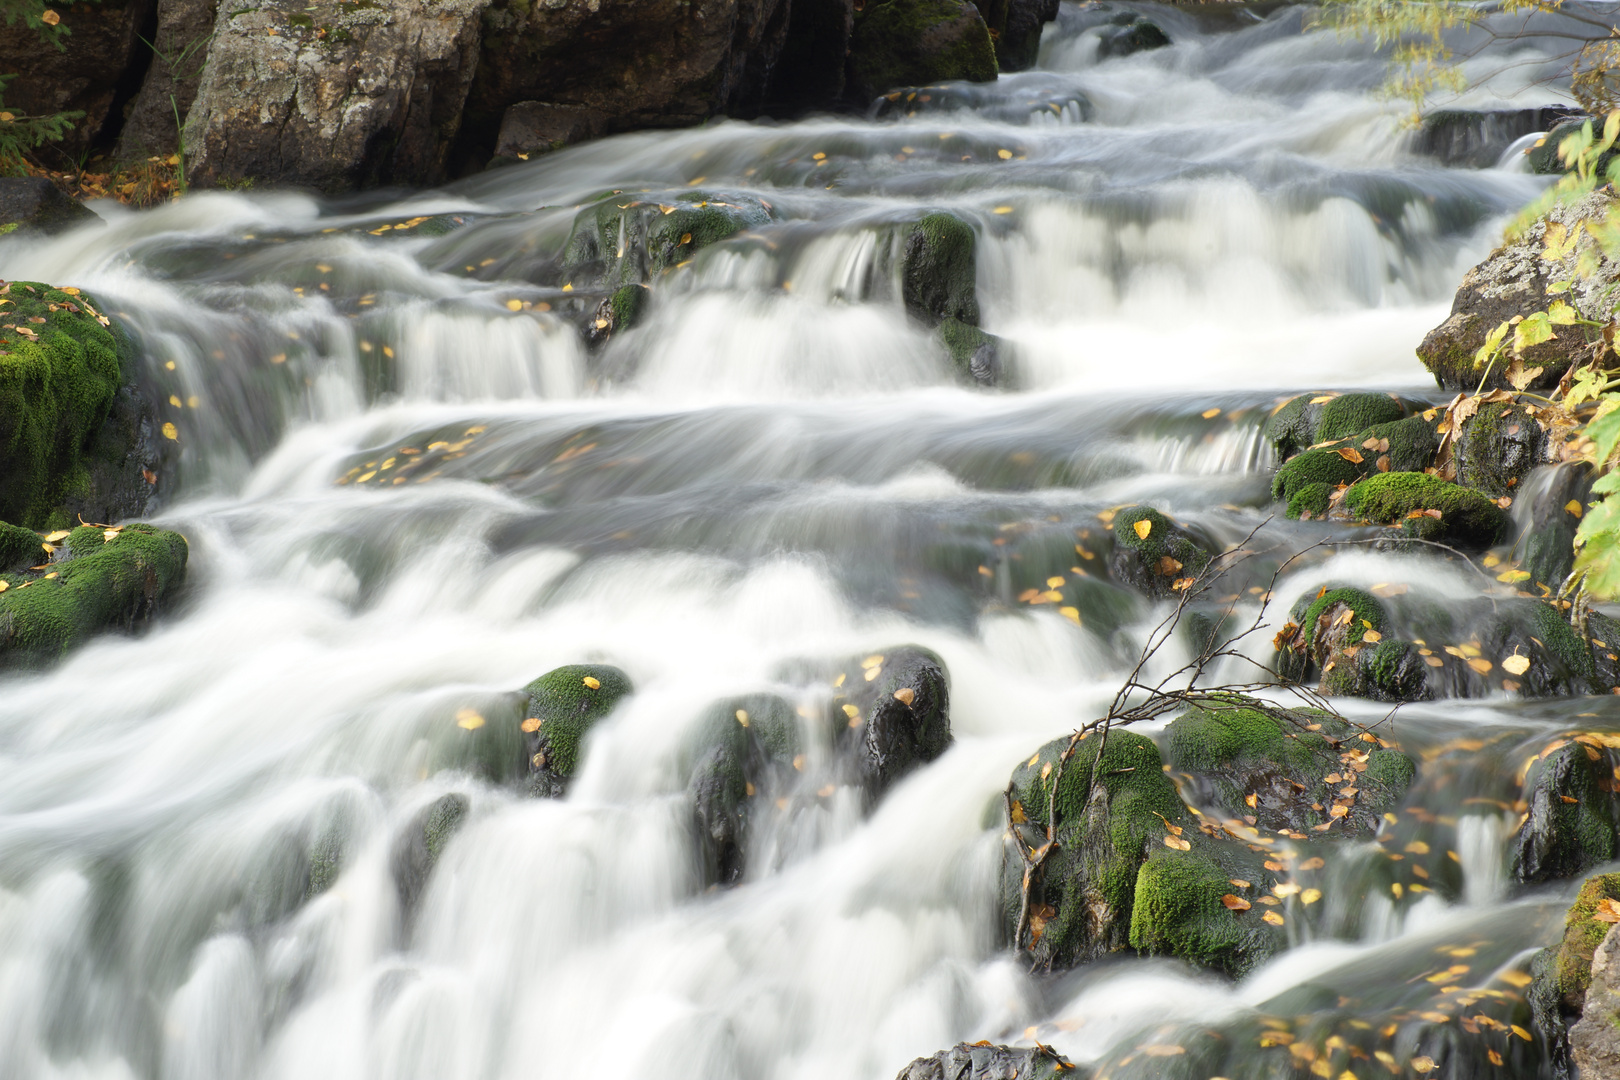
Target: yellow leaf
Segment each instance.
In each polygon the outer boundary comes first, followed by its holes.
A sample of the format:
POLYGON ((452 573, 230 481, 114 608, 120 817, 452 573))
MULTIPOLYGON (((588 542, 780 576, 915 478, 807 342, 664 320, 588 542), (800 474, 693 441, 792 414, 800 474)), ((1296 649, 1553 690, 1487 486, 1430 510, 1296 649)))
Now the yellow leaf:
POLYGON ((1301 895, 1301 899, 1304 904, 1308 905, 1313 904, 1321 899, 1322 895, 1320 890, 1314 888, 1304 889, 1301 895))
POLYGON ((514 298, 507 301, 505 305, 507 309, 515 312, 522 310, 522 300, 514 298))
POLYGON ((1419 1056, 1411 1059, 1410 1065, 1413 1070, 1421 1074, 1425 1074, 1434 1070, 1437 1066, 1433 1059, 1427 1056, 1419 1056))
POLYGON ((593 690, 600 688, 600 681, 591 676, 585 676, 582 680, 583 685, 593 690))
POLYGON ((174 441, 178 441, 178 431, 175 425, 171 422, 165 422, 162 426, 162 433, 164 437, 174 441))
POLYGON ((1494 665, 1488 660, 1481 658, 1472 658, 1467 661, 1468 666, 1480 674, 1487 674, 1492 670, 1494 665))
POLYGON ((1054 576, 1046 579, 1047 588, 1055 588, 1064 584, 1064 578, 1060 576, 1054 576))
POLYGON ((456 714, 456 722, 458 727, 471 731, 483 727, 486 721, 480 714, 469 708, 461 708, 456 714))
POLYGON ((734 714, 736 719, 741 726, 745 728, 749 727, 749 715, 745 709, 737 709, 734 714))
POLYGON ((1152 531, 1152 522, 1148 519, 1142 519, 1134 523, 1133 528, 1140 539, 1146 540, 1152 531))
POLYGON ((1564 509, 1578 519, 1583 516, 1583 508, 1581 503, 1577 500, 1572 499, 1565 505, 1564 509))
POLYGON ((1230 910, 1236 911, 1240 912, 1250 910, 1253 905, 1247 900, 1232 894, 1226 894, 1221 897, 1222 904, 1230 910))
POLYGON ((1374 630, 1367 630, 1363 633, 1362 640, 1369 643, 1376 643, 1381 641, 1381 634, 1374 630))
POLYGON ((1279 913, 1275 911, 1267 911, 1262 915, 1262 919, 1269 924, 1277 926, 1281 926, 1285 924, 1285 918, 1279 913))
POLYGON ((1358 451, 1353 448, 1337 448, 1336 453, 1344 459, 1353 463, 1361 464, 1364 460, 1363 456, 1358 451))
POLYGON ((1206 410, 1200 415, 1203 419, 1211 419, 1219 415, 1222 411, 1220 407, 1213 407, 1206 410))
POLYGON ((1005 149, 999 149, 997 152, 997 156, 1002 160, 1010 160, 1013 155, 1011 150, 1005 149))
POLYGON ((908 687, 904 687, 894 692, 894 699, 909 707, 913 704, 915 693, 913 689, 908 687))
POLYGON ((53 26, 57 25, 60 21, 61 17, 59 13, 51 9, 47 8, 39 17, 41 22, 53 26))
POLYGON ((9 583, 2 580, 0 580, 0 592, 6 591, 9 587, 9 583))
POLYGON ((1513 675, 1524 675, 1530 666, 1530 658, 1524 655, 1516 653, 1502 661, 1502 666, 1504 670, 1513 675))
POLYGON ((1188 841, 1179 837, 1167 835, 1163 839, 1164 845, 1175 850, 1184 851, 1189 851, 1191 846, 1188 841))
POLYGON ((521 725, 521 730, 525 733, 532 733, 538 730, 542 725, 542 719, 534 717, 529 717, 524 720, 521 725))
POLYGON ((842 710, 846 716, 851 720, 852 725, 857 722, 860 715, 859 709, 855 706, 851 704, 846 704, 842 706, 842 710))
POLYGON ((55 530, 44 537, 45 541, 51 543, 56 543, 66 538, 69 534, 69 530, 55 530))
POLYGON ((1070 606, 1059 607, 1059 613, 1073 622, 1077 625, 1081 625, 1081 619, 1080 614, 1077 608, 1070 606))

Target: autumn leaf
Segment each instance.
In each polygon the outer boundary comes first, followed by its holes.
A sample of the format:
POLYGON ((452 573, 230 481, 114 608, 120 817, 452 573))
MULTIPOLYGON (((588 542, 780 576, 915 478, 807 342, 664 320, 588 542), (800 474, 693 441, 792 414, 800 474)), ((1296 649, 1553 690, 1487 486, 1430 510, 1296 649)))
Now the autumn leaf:
POLYGON ((1140 539, 1146 540, 1150 534, 1152 529, 1152 522, 1148 519, 1143 519, 1133 523, 1133 528, 1140 539))
POLYGON ((1228 909, 1236 912, 1240 912, 1250 910, 1252 906, 1249 901, 1233 894, 1226 894, 1221 897, 1221 903, 1228 909))
POLYGON ((1336 453, 1344 459, 1350 462, 1357 464, 1363 463, 1364 459, 1360 452, 1353 448, 1348 447, 1336 448, 1336 453))
POLYGON ((457 712, 455 717, 457 726, 468 731, 476 730, 484 726, 486 722, 482 716, 470 708, 463 708, 457 712))
POLYGON ((540 718, 530 717, 524 720, 520 726, 523 733, 532 733, 536 731, 541 727, 543 722, 540 718))
POLYGON ((585 676, 582 680, 583 685, 593 690, 600 688, 600 681, 591 676, 585 676))
POLYGON ((913 689, 909 687, 905 687, 893 692, 894 699, 909 707, 913 704, 915 693, 913 689))
POLYGON ((1620 906, 1614 899, 1605 898, 1599 902, 1594 911, 1593 919, 1597 921, 1611 924, 1620 923, 1620 906))
POLYGON ((1267 911, 1262 915, 1262 919, 1269 924, 1276 926, 1281 926, 1285 924, 1285 918, 1279 913, 1275 911, 1267 911))
POLYGON ((1502 661, 1502 668, 1510 674, 1521 676, 1525 674, 1529 668, 1531 662, 1529 657, 1521 654, 1516 653, 1502 661))
POLYGON ((1189 841, 1176 836, 1167 835, 1163 839, 1164 846, 1180 851, 1189 851, 1191 846, 1189 841))

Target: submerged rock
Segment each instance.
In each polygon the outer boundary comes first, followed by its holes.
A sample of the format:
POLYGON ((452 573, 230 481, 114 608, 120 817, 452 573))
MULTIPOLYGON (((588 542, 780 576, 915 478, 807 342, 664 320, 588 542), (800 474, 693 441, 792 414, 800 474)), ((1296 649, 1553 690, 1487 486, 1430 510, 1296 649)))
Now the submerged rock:
POLYGON ((546 673, 525 688, 530 696, 526 716, 521 725, 528 768, 530 793, 538 796, 561 797, 578 769, 583 740, 593 725, 613 711, 623 698, 634 692, 629 678, 618 668, 605 665, 567 665, 546 673))
POLYGON ((999 71, 989 30, 977 7, 963 0, 872 0, 856 16, 849 47, 847 83, 849 93, 858 100, 868 100, 895 87, 924 85, 954 80, 994 81, 999 71))
POLYGON ((579 212, 563 253, 563 280, 577 288, 592 282, 608 289, 643 283, 689 259, 704 248, 773 219, 772 206, 755 195, 734 192, 686 191, 630 195, 608 192, 579 212))
POLYGON ((1171 44, 1171 39, 1157 24, 1137 14, 1121 12, 1099 31, 1098 52, 1099 59, 1127 56, 1139 52, 1162 48, 1171 44))
POLYGON ((1114 516, 1114 545, 1109 564, 1110 573, 1117 580, 1152 597, 1161 599, 1176 595, 1178 582, 1195 579, 1208 567, 1212 554, 1200 540, 1152 507, 1137 506, 1121 510, 1114 516))
POLYGON ((389 861, 403 922, 407 925, 413 920, 431 874, 449 841, 464 823, 470 807, 467 797, 458 793, 449 793, 435 800, 415 815, 393 841, 389 861))
POLYGON ((1506 514, 1495 502, 1475 490, 1422 472, 1387 472, 1356 482, 1344 493, 1344 507, 1353 515, 1364 520, 1398 528, 1403 535, 1441 543, 1476 552, 1491 547, 1504 537, 1508 524, 1506 514))
POLYGON ((1090 1072, 1076 1069, 1074 1064, 1048 1047, 1014 1047, 1003 1045, 961 1043, 952 1048, 927 1057, 918 1058, 899 1072, 895 1080, 1059 1080, 1084 1080, 1090 1072))
POLYGON ((45 177, 0 177, 0 236, 19 231, 53 234, 65 231, 76 226, 100 221, 94 212, 65 194, 45 177))
POLYGON ((952 743, 949 712, 949 679, 943 661, 932 651, 916 645, 903 645, 869 655, 858 662, 845 665, 835 680, 836 692, 831 702, 838 749, 851 760, 857 777, 874 800, 911 771, 938 758, 952 743))
POLYGON ((793 705, 777 695, 755 694, 720 701, 707 710, 688 741, 684 754, 690 761, 687 785, 698 843, 701 880, 706 885, 731 885, 746 872, 749 829, 759 806, 767 805, 787 789, 802 764, 798 725, 793 705))
POLYGON ((650 290, 644 285, 630 284, 619 287, 598 305, 587 326, 585 335, 587 343, 594 347, 603 345, 616 333, 629 330, 639 321, 650 298, 650 290))
POLYGON ((957 373, 965 381, 984 386, 994 386, 1000 382, 1003 369, 1002 358, 1003 340, 957 319, 949 318, 940 323, 937 331, 957 373))

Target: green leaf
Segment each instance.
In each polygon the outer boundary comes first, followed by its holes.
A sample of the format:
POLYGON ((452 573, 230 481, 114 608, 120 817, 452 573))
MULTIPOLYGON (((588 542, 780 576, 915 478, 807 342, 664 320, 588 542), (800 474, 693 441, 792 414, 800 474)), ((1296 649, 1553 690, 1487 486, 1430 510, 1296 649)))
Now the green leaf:
POLYGON ((1573 281, 1569 280, 1550 283, 1545 290, 1548 295, 1561 295, 1569 290, 1573 286, 1573 281))
POLYGON ((1564 408, 1573 409, 1587 401, 1596 399, 1602 391, 1606 381, 1606 373, 1589 367, 1580 371, 1577 375, 1564 399, 1564 408))
POLYGON ((1612 408, 1597 417, 1587 425, 1584 433, 1596 443, 1595 458, 1601 468, 1613 453, 1616 443, 1620 441, 1620 408, 1612 408))
POLYGON ((1598 479, 1594 484, 1591 490, 1598 494, 1611 494, 1620 492, 1620 471, 1611 471, 1598 479))
POLYGON ((1552 303, 1547 311, 1548 321, 1555 325, 1573 325, 1579 318, 1578 313, 1565 301, 1559 300, 1552 303))
POLYGON ((1514 327, 1514 338, 1513 349, 1515 353, 1521 353, 1526 349, 1556 338, 1547 312, 1535 312, 1525 318, 1514 327))

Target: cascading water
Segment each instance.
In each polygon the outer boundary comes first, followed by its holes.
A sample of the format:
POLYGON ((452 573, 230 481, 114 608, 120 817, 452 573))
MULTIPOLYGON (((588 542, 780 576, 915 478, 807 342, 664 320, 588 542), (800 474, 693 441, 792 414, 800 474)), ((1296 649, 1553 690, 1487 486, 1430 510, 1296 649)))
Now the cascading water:
MULTIPOLYGON (((1120 504, 1147 500, 1233 544, 1268 518, 1271 453, 1258 428, 1280 393, 1351 384, 1427 394, 1411 348, 1443 316, 1454 284, 1544 181, 1515 168, 1447 169, 1406 152, 1398 111, 1374 95, 1383 63, 1362 44, 1303 29, 1301 9, 1223 14, 1130 4, 1064 8, 1033 72, 889 105, 886 115, 622 135, 400 200, 330 206, 296 194, 202 194, 52 241, 0 240, 0 276, 72 283, 103 297, 136 336, 179 439, 179 493, 159 516, 193 545, 188 600, 142 638, 103 637, 50 671, 7 679, 0 726, 0 1077, 157 1080, 548 1077, 874 1078, 959 1040, 1041 1041, 1112 1076, 1383 1075, 1385 1060, 1353 1040, 1371 1031, 1402 1061, 1470 1010, 1513 1076, 1545 1068, 1519 995, 1524 956, 1552 935, 1563 893, 1509 889, 1505 869, 1522 761, 1569 721, 1569 705, 1490 699, 1403 708, 1394 728, 1424 769, 1383 842, 1344 843, 1315 874, 1318 912, 1291 907, 1290 951, 1235 986, 1168 961, 1119 960, 1053 978, 1030 976, 999 941, 1000 792, 1021 757, 1104 710, 1157 617, 1150 604, 1071 573, 1078 619, 1016 602, 1026 584, 1004 544, 1052 530, 1065 550, 1120 504), (691 852, 679 759, 682 735, 716 697, 779 688, 783 662, 904 642, 932 647, 950 668, 953 748, 864 813, 854 791, 830 785, 766 822, 740 884, 704 891, 691 852), (571 284, 548 279, 584 202, 700 188, 768 199, 776 218, 663 273, 646 320, 589 355, 575 330, 571 284), (594 736, 567 800, 536 800, 439 765, 458 716, 511 710, 513 689, 563 663, 618 664, 639 690, 594 736), (983 325, 1009 343, 1013 393, 966 390, 900 305, 884 226, 936 207, 975 222, 983 325), (465 796, 468 820, 408 905, 392 865, 400 831, 447 792, 465 796), (1095 27, 1122 9, 1150 11, 1174 46, 1100 62, 1095 27), (344 836, 342 868, 324 890, 311 889, 311 849, 344 836), (1183 1034, 1224 1032, 1226 1058, 1188 1057, 1183 1034), (1287 1051, 1331 1030, 1348 1058, 1287 1051), (398 224, 452 219, 444 236, 398 224)), ((1423 556, 1354 551, 1297 564, 1275 589, 1284 600, 1326 581, 1412 581, 1443 604, 1478 593, 1465 573, 1423 556)), ((1530 63, 1485 84, 1493 100, 1545 104, 1530 63)), ((1303 548, 1323 533, 1309 523, 1271 522, 1255 540, 1266 553, 1303 548)), ((1433 1074, 1473 1076, 1482 1048, 1433 1074)), ((1601 702, 1582 706, 1599 728, 1620 718, 1601 702)))

